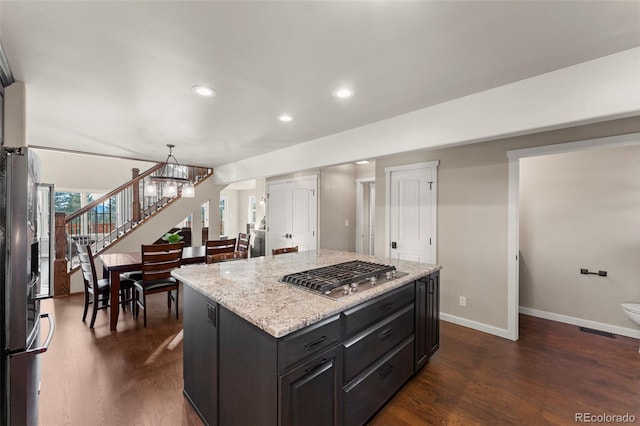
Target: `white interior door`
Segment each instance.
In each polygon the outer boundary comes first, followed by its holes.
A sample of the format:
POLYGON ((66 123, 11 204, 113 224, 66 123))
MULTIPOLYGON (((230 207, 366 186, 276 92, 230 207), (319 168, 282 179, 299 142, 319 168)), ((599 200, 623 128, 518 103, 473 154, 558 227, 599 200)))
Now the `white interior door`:
POLYGON ((292 210, 291 229, 290 236, 291 246, 298 246, 300 251, 312 250, 316 248, 317 201, 315 181, 303 181, 291 188, 292 202, 292 210))
POLYGON ((300 251, 317 249, 317 176, 283 182, 271 183, 267 185, 268 200, 267 205, 267 253, 276 248, 298 246, 300 251))
POLYGON ((389 198, 388 223, 388 231, 389 243, 388 254, 390 258, 428 263, 435 263, 435 195, 436 173, 433 167, 421 163, 421 165, 399 167, 388 171, 389 198))
POLYGON ((278 184, 270 184, 268 188, 267 215, 268 222, 267 231, 267 253, 270 253, 272 249, 291 246, 288 236, 290 228, 291 216, 291 197, 288 196, 289 188, 285 182, 278 184))

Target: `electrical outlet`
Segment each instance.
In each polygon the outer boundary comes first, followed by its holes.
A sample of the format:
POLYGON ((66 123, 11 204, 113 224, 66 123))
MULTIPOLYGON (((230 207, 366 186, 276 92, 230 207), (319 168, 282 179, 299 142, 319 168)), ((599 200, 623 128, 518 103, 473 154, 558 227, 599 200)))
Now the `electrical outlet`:
POLYGON ((459 306, 464 307, 468 306, 467 305, 467 300, 465 296, 460 296, 459 299, 459 306))

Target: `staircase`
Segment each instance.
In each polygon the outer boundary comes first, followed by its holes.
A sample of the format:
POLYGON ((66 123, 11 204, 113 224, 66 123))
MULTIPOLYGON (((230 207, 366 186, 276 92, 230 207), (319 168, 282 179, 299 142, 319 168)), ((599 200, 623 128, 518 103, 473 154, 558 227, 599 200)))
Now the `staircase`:
MULTIPOLYGON (((91 244, 93 253, 100 254, 133 233, 146 223, 182 198, 179 192, 175 197, 149 196, 144 195, 144 188, 151 178, 159 174, 164 164, 159 164, 72 214, 56 213, 56 259, 54 263, 56 296, 60 293, 68 293, 69 278, 78 268, 76 244, 91 244)), ((195 183, 196 188, 213 174, 213 169, 188 166, 181 166, 191 181, 195 183)), ((157 233, 158 237, 178 221, 165 228, 159 228, 157 233)))

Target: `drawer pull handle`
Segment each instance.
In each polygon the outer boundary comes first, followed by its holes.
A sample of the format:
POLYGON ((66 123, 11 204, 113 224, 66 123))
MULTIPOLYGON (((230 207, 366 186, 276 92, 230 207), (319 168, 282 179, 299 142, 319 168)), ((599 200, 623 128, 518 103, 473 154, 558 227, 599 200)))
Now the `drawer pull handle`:
POLYGON ((391 309, 394 304, 392 301, 381 306, 380 309, 383 313, 384 312, 388 310, 391 309))
POLYGON ((386 338, 392 333, 393 329, 391 328, 388 329, 384 331, 379 334, 379 338, 380 340, 384 340, 386 338))
POLYGON ((319 344, 328 338, 326 337, 328 336, 323 336, 319 338, 304 345, 305 348, 311 348, 319 344))
POLYGON ((388 364, 384 369, 379 372, 380 376, 380 377, 384 379, 386 377, 390 374, 394 367, 393 366, 393 365, 388 364))
POLYGON ((327 360, 326 358, 322 358, 322 360, 316 365, 312 367, 305 368, 305 371, 308 373, 313 371, 317 369, 327 362, 327 360))

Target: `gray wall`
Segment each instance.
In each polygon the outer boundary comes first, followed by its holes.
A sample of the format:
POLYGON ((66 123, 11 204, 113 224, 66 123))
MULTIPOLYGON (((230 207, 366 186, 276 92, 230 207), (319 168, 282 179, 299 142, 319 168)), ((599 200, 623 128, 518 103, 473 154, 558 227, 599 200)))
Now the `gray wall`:
POLYGON ((624 119, 451 148, 419 151, 376 159, 376 255, 383 257, 385 252, 386 215, 385 202, 385 167, 436 160, 441 160, 438 172, 438 240, 437 244, 438 262, 443 265, 441 290, 441 309, 444 313, 502 329, 507 329, 507 272, 508 150, 582 140, 621 134, 640 132, 640 116, 624 119), (467 296, 467 308, 458 307, 458 296, 467 296))
POLYGON ((320 172, 320 195, 319 222, 320 248, 327 249, 350 251, 355 251, 356 199, 356 189, 355 185, 356 173, 356 166, 352 164, 346 164, 338 166, 322 168, 320 172))
POLYGON ((640 302, 640 146, 621 147, 521 159, 520 167, 520 306, 629 328, 633 324, 620 309, 620 302, 631 301, 640 302), (581 267, 592 271, 607 270, 607 278, 578 274, 581 267))

